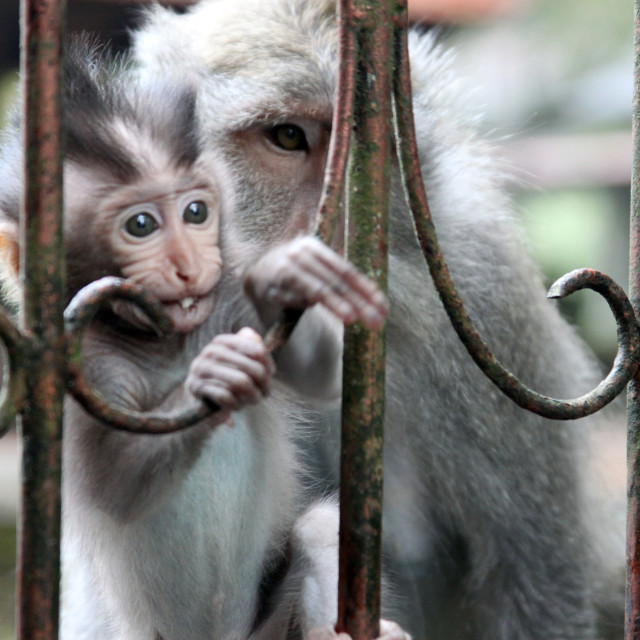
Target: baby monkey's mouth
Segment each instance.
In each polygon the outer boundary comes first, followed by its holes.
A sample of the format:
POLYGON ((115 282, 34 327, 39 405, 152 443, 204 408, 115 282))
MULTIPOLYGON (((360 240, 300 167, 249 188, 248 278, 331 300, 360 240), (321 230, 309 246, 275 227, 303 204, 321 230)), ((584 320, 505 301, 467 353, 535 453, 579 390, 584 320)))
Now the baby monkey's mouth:
MULTIPOLYGON (((197 327, 211 314, 213 307, 213 294, 201 296, 188 296, 178 299, 161 301, 165 312, 171 321, 174 332, 184 333, 189 332, 197 327)), ((156 326, 142 309, 128 301, 115 300, 110 303, 113 310, 117 315, 139 329, 157 332, 156 326)))
POLYGON ((211 313, 213 306, 213 295, 206 295, 201 297, 189 296, 175 300, 169 300, 163 301, 163 305, 168 315, 172 320, 174 331, 181 332, 188 332, 192 330, 202 323, 211 313))

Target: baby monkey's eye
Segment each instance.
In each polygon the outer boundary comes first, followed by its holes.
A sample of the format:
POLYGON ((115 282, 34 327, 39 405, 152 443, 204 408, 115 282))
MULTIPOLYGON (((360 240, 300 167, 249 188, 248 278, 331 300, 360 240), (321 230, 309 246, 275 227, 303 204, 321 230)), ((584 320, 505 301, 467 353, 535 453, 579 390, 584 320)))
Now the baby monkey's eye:
POLYGON ((273 143, 277 146, 288 151, 303 151, 308 149, 308 145, 305 134, 302 128, 294 124, 288 123, 274 126, 268 133, 273 143))
POLYGON ((206 204, 202 201, 194 201, 187 205, 183 213, 183 220, 188 223, 197 224, 202 224, 208 219, 208 209, 206 204))
POLYGON ((149 235, 155 231, 159 226, 155 218, 150 214, 146 212, 142 212, 134 215, 125 222, 125 230, 131 235, 135 237, 144 237, 149 235))

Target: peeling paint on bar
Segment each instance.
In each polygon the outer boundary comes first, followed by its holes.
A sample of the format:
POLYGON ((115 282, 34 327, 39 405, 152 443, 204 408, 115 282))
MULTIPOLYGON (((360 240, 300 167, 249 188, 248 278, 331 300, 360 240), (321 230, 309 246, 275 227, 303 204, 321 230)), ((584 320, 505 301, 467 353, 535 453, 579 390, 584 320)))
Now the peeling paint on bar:
MULTIPOLYGON (((339 589, 337 630, 346 632, 355 640, 375 639, 379 635, 383 464, 383 431, 385 396, 385 330, 368 331, 359 323, 345 327, 343 366, 342 439, 341 463, 339 589)), ((353 58, 349 91, 353 96, 353 128, 349 160, 346 198, 349 214, 346 249, 348 258, 360 270, 376 281, 384 292, 387 287, 388 227, 392 141, 392 78, 394 59, 393 3, 386 0, 355 0, 339 3, 341 28, 349 35, 354 50, 345 54, 353 58)))
POLYGON ((23 442, 22 497, 19 546, 18 586, 18 635, 21 640, 54 640, 58 635, 60 564, 59 549, 60 545, 62 405, 65 387, 65 355, 62 312, 64 308, 64 277, 62 235, 62 125, 61 70, 64 0, 22 0, 22 72, 25 94, 25 189, 21 232, 22 238, 21 268, 25 285, 22 324, 23 335, 28 337, 28 346, 20 354, 25 383, 25 397, 19 424, 23 442))

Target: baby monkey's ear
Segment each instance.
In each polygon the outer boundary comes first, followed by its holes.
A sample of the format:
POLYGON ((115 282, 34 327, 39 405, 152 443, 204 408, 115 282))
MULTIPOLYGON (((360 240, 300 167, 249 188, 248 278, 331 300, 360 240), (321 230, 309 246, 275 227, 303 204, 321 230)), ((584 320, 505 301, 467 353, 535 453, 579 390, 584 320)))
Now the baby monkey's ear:
POLYGON ((19 276, 19 257, 20 253, 19 246, 19 229, 17 223, 7 220, 0 221, 0 284, 3 301, 16 306, 19 304, 21 297, 21 290, 19 276))

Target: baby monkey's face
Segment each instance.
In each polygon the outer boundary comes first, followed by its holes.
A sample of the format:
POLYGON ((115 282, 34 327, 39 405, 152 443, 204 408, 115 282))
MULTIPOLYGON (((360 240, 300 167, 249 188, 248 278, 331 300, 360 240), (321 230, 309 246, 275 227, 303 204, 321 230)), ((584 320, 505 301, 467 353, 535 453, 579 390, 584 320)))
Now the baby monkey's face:
MULTIPOLYGON (((199 326, 212 313, 214 302, 214 289, 220 278, 222 263, 219 245, 220 199, 218 190, 208 181, 169 175, 140 183, 112 188, 108 196, 102 201, 100 225, 118 275, 136 282, 161 300, 176 332, 188 332, 199 326)), ((131 305, 124 303, 114 303, 114 312, 138 326, 147 324, 142 315, 131 305)))

